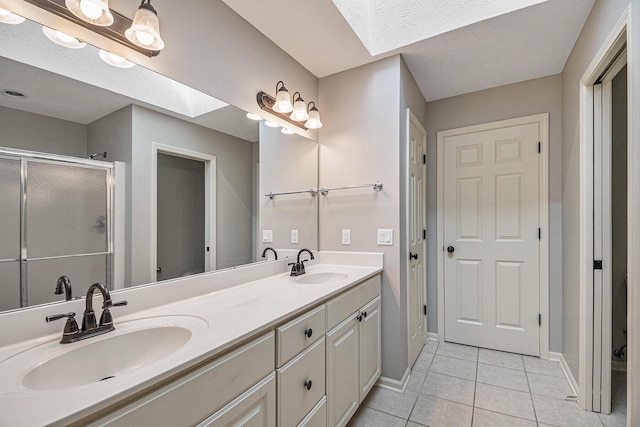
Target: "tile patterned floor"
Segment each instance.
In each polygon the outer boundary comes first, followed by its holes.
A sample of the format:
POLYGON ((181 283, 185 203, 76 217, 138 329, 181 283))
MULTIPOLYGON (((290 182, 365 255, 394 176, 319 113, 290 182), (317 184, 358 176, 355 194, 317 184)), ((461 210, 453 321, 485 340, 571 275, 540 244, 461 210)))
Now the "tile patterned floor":
POLYGON ((349 424, 348 427, 449 427, 573 427, 619 427, 626 426, 626 396, 624 382, 624 373, 613 373, 613 414, 608 416, 582 411, 574 401, 564 399, 572 392, 559 363, 532 357, 448 343, 439 344, 434 341, 429 341, 415 363, 412 374, 405 391, 401 393, 375 386, 349 424))

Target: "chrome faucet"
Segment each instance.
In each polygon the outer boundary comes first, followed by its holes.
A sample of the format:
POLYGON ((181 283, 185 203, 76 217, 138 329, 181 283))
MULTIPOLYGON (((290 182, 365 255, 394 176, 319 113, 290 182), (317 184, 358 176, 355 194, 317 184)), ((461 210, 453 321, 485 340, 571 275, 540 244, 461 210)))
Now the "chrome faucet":
POLYGON ((95 283, 88 288, 86 296, 86 305, 83 317, 82 326, 79 330, 75 317, 75 313, 60 314, 45 317, 47 322, 63 318, 67 318, 62 338, 60 342, 63 344, 70 343, 106 333, 114 330, 113 321, 109 308, 117 306, 127 305, 127 301, 113 303, 108 290, 104 284, 100 283, 95 283), (95 290, 100 291, 103 297, 102 312, 99 323, 96 322, 95 313, 93 309, 93 295, 95 290))
POLYGON ((288 265, 292 266, 291 272, 290 276, 298 276, 302 275, 306 273, 304 263, 305 262, 309 261, 309 259, 304 260, 300 260, 301 256, 303 252, 307 252, 310 256, 310 261, 315 259, 313 254, 310 250, 305 248, 300 250, 297 255, 297 261, 294 263, 289 263, 288 265))
POLYGON ((266 258, 267 251, 271 251, 274 255, 276 261, 278 258, 278 257, 277 253, 275 249, 271 247, 266 247, 263 252, 262 254, 262 258, 266 258))
POLYGON ((72 290, 70 280, 68 277, 63 275, 58 278, 56 288, 54 294, 62 294, 64 289, 65 296, 65 300, 68 301, 72 300, 72 290))

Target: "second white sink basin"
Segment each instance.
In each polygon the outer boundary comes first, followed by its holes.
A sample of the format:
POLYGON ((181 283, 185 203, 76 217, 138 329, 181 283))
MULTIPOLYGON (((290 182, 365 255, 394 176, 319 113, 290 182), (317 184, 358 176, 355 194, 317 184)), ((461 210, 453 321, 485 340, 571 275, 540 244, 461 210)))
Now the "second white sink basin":
POLYGON ((348 274, 340 272, 323 271, 319 272, 310 272, 296 278, 295 279, 297 283, 304 284, 321 284, 330 282, 343 280, 348 278, 348 274))
POLYGON ((190 316, 163 316, 126 322, 116 326, 116 330, 108 333, 71 344, 49 343, 35 347, 0 363, 0 377, 5 378, 14 377, 24 388, 41 391, 62 390, 85 386, 111 380, 155 363, 183 348, 193 337, 205 331, 208 327, 204 320, 190 316))

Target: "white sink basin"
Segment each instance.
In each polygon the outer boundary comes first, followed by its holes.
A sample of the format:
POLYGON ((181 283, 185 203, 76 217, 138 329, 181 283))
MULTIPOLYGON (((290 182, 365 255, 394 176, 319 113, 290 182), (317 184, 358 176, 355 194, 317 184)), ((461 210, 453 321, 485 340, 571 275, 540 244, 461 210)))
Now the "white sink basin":
POLYGON ((348 274, 340 272, 324 271, 320 272, 309 272, 301 276, 295 278, 295 281, 300 284, 322 284, 337 281, 343 280, 348 278, 348 274))
POLYGON ((70 389, 95 384, 124 376, 141 368, 146 369, 180 350, 196 336, 204 332, 209 327, 204 320, 190 316, 160 316, 162 317, 147 318, 118 324, 116 319, 116 330, 102 335, 70 344, 48 343, 30 349, 0 363, 0 378, 13 378, 15 382, 21 382, 24 388, 34 390, 45 391, 70 389))

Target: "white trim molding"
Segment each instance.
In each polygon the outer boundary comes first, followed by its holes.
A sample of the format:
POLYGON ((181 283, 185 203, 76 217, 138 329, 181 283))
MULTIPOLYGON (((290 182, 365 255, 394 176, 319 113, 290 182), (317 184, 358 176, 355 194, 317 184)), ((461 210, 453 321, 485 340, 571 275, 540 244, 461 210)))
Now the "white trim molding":
POLYGON ((567 362, 564 357, 562 353, 553 352, 549 352, 549 360, 554 360, 560 362, 561 366, 563 370, 564 374, 568 381, 572 390, 573 395, 577 398, 578 394, 578 384, 569 367, 567 362))
POLYGON ((389 378, 382 376, 377 380, 376 386, 390 390, 402 393, 406 388, 410 378, 411 369, 408 367, 405 371, 401 380, 397 380, 389 378))
MULTIPOLYGON (((549 112, 534 115, 437 132, 437 249, 444 248, 444 142, 445 138, 454 135, 479 132, 505 127, 534 123, 538 123, 541 146, 539 166, 539 225, 542 231, 541 235, 539 256, 540 288, 540 313, 542 317, 539 340, 540 357, 547 360, 549 356, 549 231, 549 203, 548 199, 549 171, 549 112)), ((440 341, 445 341, 445 326, 444 275, 444 252, 437 254, 438 331, 437 336, 440 341)))

